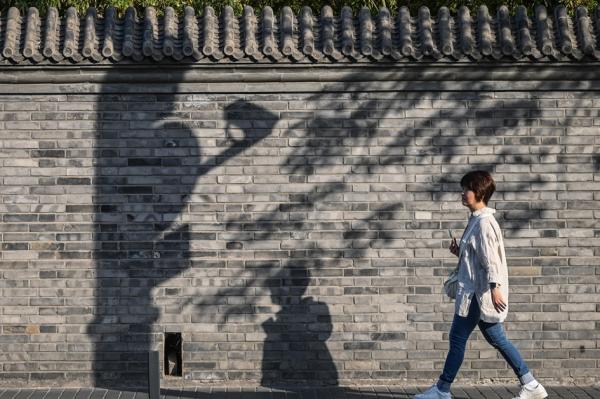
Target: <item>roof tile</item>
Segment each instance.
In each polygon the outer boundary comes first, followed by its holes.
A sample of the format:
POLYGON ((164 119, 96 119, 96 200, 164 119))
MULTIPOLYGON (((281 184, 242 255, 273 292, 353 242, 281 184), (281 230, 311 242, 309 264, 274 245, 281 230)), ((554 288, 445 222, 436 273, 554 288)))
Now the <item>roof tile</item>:
POLYGON ((557 6, 551 13, 542 5, 536 7, 534 15, 528 16, 525 7, 519 6, 513 16, 505 6, 500 7, 495 16, 490 15, 486 6, 482 6, 473 14, 464 5, 454 14, 442 6, 434 18, 428 7, 421 7, 416 16, 411 16, 407 7, 400 7, 395 17, 383 6, 375 17, 365 6, 355 15, 350 7, 344 7, 337 16, 329 5, 316 14, 308 7, 303 7, 298 15, 294 15, 290 7, 285 7, 277 14, 267 5, 258 18, 251 6, 244 6, 243 16, 236 16, 231 7, 225 6, 218 17, 213 8, 206 6, 199 17, 189 5, 180 16, 169 6, 159 18, 154 7, 146 7, 141 17, 131 8, 127 9, 123 18, 118 18, 114 7, 107 8, 101 19, 94 8, 89 8, 83 18, 71 7, 61 17, 55 8, 51 8, 43 20, 36 8, 30 8, 25 16, 21 16, 17 8, 10 8, 7 14, 0 17, 0 65, 127 63, 173 61, 191 63, 317 63, 427 62, 482 61, 568 62, 600 60, 600 50, 594 37, 600 37, 600 8, 591 13, 584 7, 579 7, 574 17, 569 16, 564 6, 557 6))
POLYGON ((525 6, 520 6, 517 8, 516 21, 517 30, 515 33, 515 37, 517 38, 519 45, 519 49, 523 55, 527 57, 532 56, 539 59, 539 52, 533 39, 531 33, 532 26, 531 19, 527 15, 525 6))

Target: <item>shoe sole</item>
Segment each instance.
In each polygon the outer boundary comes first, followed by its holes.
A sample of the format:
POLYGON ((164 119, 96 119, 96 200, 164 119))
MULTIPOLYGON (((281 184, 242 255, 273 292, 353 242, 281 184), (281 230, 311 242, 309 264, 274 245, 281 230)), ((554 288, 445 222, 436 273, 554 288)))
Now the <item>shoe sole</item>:
POLYGON ((543 394, 539 395, 541 396, 536 396, 530 399, 544 399, 548 398, 548 395, 546 391, 544 390, 543 394))
MULTIPOLYGON (((548 394, 544 388, 542 387, 543 390, 541 394, 539 395, 534 396, 529 399, 544 399, 548 398, 548 394)), ((512 399, 519 399, 519 397, 516 397, 512 399)))

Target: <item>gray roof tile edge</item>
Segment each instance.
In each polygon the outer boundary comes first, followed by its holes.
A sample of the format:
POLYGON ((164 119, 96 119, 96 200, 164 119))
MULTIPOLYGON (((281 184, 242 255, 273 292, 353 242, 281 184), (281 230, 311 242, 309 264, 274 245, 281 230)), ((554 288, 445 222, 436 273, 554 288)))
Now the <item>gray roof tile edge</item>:
POLYGON ((600 36, 600 7, 590 14, 585 7, 579 7, 574 17, 568 16, 565 6, 557 6, 551 13, 541 4, 530 17, 521 5, 512 16, 504 5, 492 16, 485 5, 473 12, 462 6, 454 15, 445 7, 440 7, 435 18, 427 7, 421 7, 416 15, 411 15, 406 7, 399 8, 395 16, 384 6, 374 18, 366 7, 355 15, 350 7, 344 7, 337 16, 329 6, 324 6, 319 14, 304 6, 296 16, 288 6, 276 14, 267 5, 258 16, 250 6, 245 6, 241 16, 235 16, 232 7, 226 6, 218 16, 212 7, 205 7, 200 15, 189 5, 180 16, 169 6, 160 18, 153 7, 146 7, 142 15, 137 15, 134 8, 127 9, 123 18, 118 19, 114 8, 108 7, 101 19, 94 8, 89 8, 84 16, 77 15, 75 8, 69 8, 62 16, 52 7, 43 19, 36 8, 31 7, 24 16, 13 6, 0 20, 0 65, 82 65, 153 62, 208 64, 278 64, 376 63, 463 62, 472 63, 481 61, 510 63, 587 62, 600 60, 600 50, 596 38, 600 36))

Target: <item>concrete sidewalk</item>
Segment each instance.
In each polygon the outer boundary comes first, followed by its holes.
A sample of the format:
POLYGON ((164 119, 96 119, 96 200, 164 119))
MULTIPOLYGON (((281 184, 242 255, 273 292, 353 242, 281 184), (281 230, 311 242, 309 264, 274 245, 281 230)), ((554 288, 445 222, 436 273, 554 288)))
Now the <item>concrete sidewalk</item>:
MULTIPOLYGON (((208 387, 177 389, 161 388, 161 399, 307 399, 375 399, 379 398, 396 399, 412 399, 414 395, 428 388, 427 386, 404 387, 396 386, 377 386, 375 387, 297 388, 283 389, 224 387, 220 388, 208 387)), ((98 388, 81 388, 21 389, 0 388, 0 399, 148 399, 148 394, 142 391, 128 390, 110 390, 98 388)), ((453 399, 512 399, 517 395, 519 390, 518 386, 484 385, 480 386, 452 386, 453 399)), ((600 387, 582 386, 545 386, 549 395, 548 399, 600 399, 600 387)))

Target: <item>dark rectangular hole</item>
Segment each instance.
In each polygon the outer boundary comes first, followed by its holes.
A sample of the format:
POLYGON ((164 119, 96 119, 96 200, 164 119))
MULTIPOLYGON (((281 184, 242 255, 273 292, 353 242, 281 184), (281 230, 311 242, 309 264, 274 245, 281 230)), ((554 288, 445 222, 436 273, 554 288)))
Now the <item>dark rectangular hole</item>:
POLYGON ((174 333, 165 333, 164 352, 164 367, 165 375, 176 376, 182 376, 182 337, 181 333, 176 332, 174 333))

